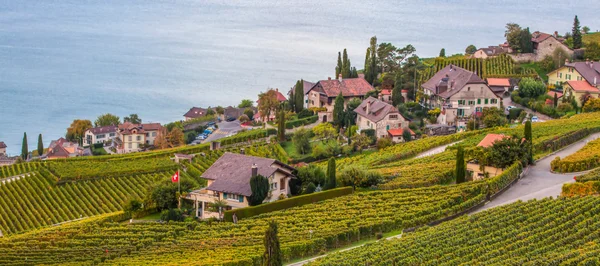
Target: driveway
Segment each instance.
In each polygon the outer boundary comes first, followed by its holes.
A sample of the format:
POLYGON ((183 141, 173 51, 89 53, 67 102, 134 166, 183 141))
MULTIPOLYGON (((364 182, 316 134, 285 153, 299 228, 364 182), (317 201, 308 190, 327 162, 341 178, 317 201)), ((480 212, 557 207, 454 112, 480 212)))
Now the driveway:
POLYGON ((417 155, 415 158, 421 158, 437 154, 444 152, 447 149, 445 148, 456 144, 462 142, 462 140, 461 140, 459 141, 458 141, 448 144, 433 148, 429 150, 423 152, 417 155))
POLYGON ((600 133, 596 133, 591 135, 584 139, 579 141, 556 153, 541 160, 537 161, 535 165, 529 167, 528 171, 522 179, 517 181, 514 185, 500 195, 475 212, 479 212, 491 208, 511 203, 519 200, 526 201, 532 199, 542 199, 548 197, 557 197, 561 193, 563 184, 575 182, 573 178, 576 175, 572 173, 564 174, 556 174, 550 172, 550 162, 557 156, 563 158, 581 149, 587 142, 600 137, 600 133))
MULTIPOLYGON (((538 117, 540 120, 540 122, 551 120, 554 119, 544 114, 538 113, 540 112, 535 112, 532 110, 521 105, 517 103, 515 103, 511 100, 510 96, 503 98, 503 104, 504 108, 505 108, 511 105, 515 106, 518 108, 522 109, 528 113, 528 114, 538 116, 538 117)), ((506 111, 504 112, 507 114, 508 114, 506 111)))
POLYGON ((245 128, 241 127, 241 123, 237 120, 229 122, 225 121, 218 123, 217 124, 218 129, 208 136, 209 137, 202 142, 204 143, 211 142, 237 133, 239 131, 245 128))

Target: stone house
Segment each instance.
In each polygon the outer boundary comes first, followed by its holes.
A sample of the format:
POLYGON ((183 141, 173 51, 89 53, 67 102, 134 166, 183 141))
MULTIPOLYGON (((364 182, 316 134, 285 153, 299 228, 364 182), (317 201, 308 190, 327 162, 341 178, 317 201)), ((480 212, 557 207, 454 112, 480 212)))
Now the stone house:
POLYGON ((594 98, 599 98, 600 94, 600 89, 591 85, 586 81, 581 80, 579 81, 567 81, 563 86, 563 97, 569 97, 573 96, 578 105, 578 106, 582 107, 581 98, 585 95, 589 95, 594 98))
POLYGON ((126 153, 138 151, 142 150, 144 147, 153 145, 156 138, 160 133, 162 126, 158 123, 135 124, 128 122, 126 122, 118 126, 117 136, 114 140, 117 146, 117 153, 126 153))
POLYGON ((533 53, 509 54, 513 59, 518 62, 522 62, 533 61, 538 62, 542 60, 547 56, 552 56, 556 49, 561 49, 568 54, 571 59, 573 57, 574 51, 564 44, 564 39, 558 37, 558 33, 555 31, 554 35, 537 31, 532 33, 532 37, 531 41, 533 46, 533 53))
POLYGON ((218 214, 209 210, 208 205, 212 203, 216 200, 225 200, 228 206, 222 211, 247 207, 249 206, 248 197, 252 196, 252 190, 250 186, 250 179, 254 176, 261 175, 267 178, 269 182, 270 190, 268 195, 264 202, 271 202, 283 197, 287 197, 290 193, 289 183, 292 178, 296 178, 292 173, 294 168, 279 161, 274 159, 264 158, 226 152, 210 167, 200 177, 207 180, 207 186, 203 188, 193 191, 186 196, 186 199, 194 201, 197 217, 204 218, 216 217, 218 214))
POLYGON ((422 85, 424 93, 428 99, 424 104, 434 108, 440 108, 441 112, 438 118, 438 123, 451 126, 456 126, 458 130, 466 128, 466 123, 469 118, 473 116, 481 116, 484 107, 493 107, 500 108, 500 103, 502 99, 492 91, 485 81, 472 72, 462 68, 453 65, 449 65, 439 71, 430 79, 422 85))
POLYGON ((191 107, 189 111, 184 114, 185 121, 192 120, 201 117, 206 116, 207 109, 198 107, 191 107))
POLYGON ((376 138, 382 138, 390 136, 388 132, 391 129, 399 129, 408 128, 410 120, 402 116, 396 107, 375 98, 371 97, 366 99, 353 111, 357 113, 356 123, 359 132, 368 129, 374 129, 376 133, 376 138))
POLYGON ((489 46, 486 48, 480 48, 471 56, 474 58, 479 58, 483 59, 492 58, 507 52, 503 47, 497 46, 489 46))
POLYGON ((112 142, 116 138, 117 132, 117 126, 107 126, 103 127, 97 127, 86 130, 84 134, 83 145, 86 146, 91 146, 91 144, 112 142))
POLYGON ((322 122, 333 121, 333 112, 335 99, 341 92, 344 99, 344 108, 351 99, 357 98, 363 100, 367 92, 374 90, 374 88, 363 78, 349 78, 343 79, 340 74, 337 80, 333 80, 330 78, 327 80, 320 80, 308 91, 308 107, 311 108, 315 107, 320 108, 326 108, 325 112, 319 112, 319 117, 322 122))
POLYGON ((548 84, 556 86, 559 86, 563 84, 568 81, 580 81, 585 80, 589 84, 597 88, 600 88, 600 61, 595 61, 597 62, 587 60, 584 62, 570 62, 566 59, 565 65, 547 74, 548 78, 548 84))

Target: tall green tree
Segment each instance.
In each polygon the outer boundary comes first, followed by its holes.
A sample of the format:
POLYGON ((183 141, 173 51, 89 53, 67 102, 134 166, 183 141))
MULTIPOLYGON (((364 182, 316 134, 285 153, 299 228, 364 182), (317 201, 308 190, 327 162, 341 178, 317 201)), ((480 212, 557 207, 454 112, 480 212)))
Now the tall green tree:
POLYGON ((366 50, 365 61, 363 70, 364 76, 365 74, 365 79, 367 79, 367 75, 369 75, 370 71, 369 66, 370 68, 370 55, 371 55, 370 51, 370 47, 369 46, 366 50))
POLYGON ((464 150, 462 146, 460 146, 457 151, 456 166, 455 170, 456 182, 457 184, 465 182, 466 170, 464 158, 464 150))
POLYGON ((130 115, 123 118, 124 123, 125 122, 129 122, 135 124, 141 124, 143 119, 139 118, 138 114, 130 114, 130 115))
POLYGON ((334 157, 330 158, 328 162, 327 175, 327 180, 325 185, 325 189, 332 189, 336 187, 336 163, 334 157))
POLYGON ((532 53, 533 51, 533 44, 531 40, 532 39, 532 35, 529 29, 530 28, 526 28, 522 30, 521 31, 519 35, 520 49, 521 54, 522 53, 532 53))
POLYGON ((445 48, 443 48, 440 50, 439 57, 446 57, 445 48))
POLYGON ((554 93, 554 100, 553 98, 554 107, 556 108, 558 104, 558 100, 557 93, 554 93))
POLYGON ((94 125, 96 127, 100 127, 109 126, 113 125, 114 126, 118 125, 120 123, 120 119, 118 116, 108 113, 101 115, 95 120, 94 125))
POLYGON ((396 74, 394 87, 392 91, 392 102, 395 107, 404 102, 405 100, 402 95, 402 76, 400 72, 396 74))
POLYGON ((301 80, 296 83, 294 96, 295 98, 295 112, 297 113, 301 112, 304 108, 304 82, 305 81, 301 80))
POLYGON ((339 125, 343 123, 344 103, 344 99, 341 91, 338 96, 336 98, 334 103, 333 118, 334 124, 339 125))
POLYGON ((295 88, 294 88, 290 90, 289 99, 287 101, 288 104, 287 104, 290 109, 290 111, 295 112, 296 108, 295 107, 296 103, 295 94, 295 88))
POLYGON ((282 142, 285 141, 285 110, 282 108, 281 108, 278 115, 277 124, 278 125, 277 129, 278 131, 277 132, 278 140, 282 142))
POLYGON ((342 63, 342 67, 341 72, 343 78, 349 78, 351 73, 351 70, 350 61, 348 57, 347 51, 345 48, 343 51, 342 63))
POLYGON ((376 36, 373 36, 370 41, 370 46, 368 50, 369 54, 368 59, 368 67, 365 68, 366 72, 365 73, 365 79, 372 85, 374 81, 377 77, 378 71, 377 62, 378 64, 377 51, 378 49, 377 40, 376 36))
POLYGON ((253 101, 249 99, 243 99, 238 106, 238 108, 249 108, 253 106, 253 101))
POLYGON ((38 156, 41 156, 43 153, 44 149, 42 137, 42 134, 39 134, 38 139, 37 148, 38 156))
POLYGON ((505 34, 506 39, 512 50, 516 52, 520 52, 522 50, 521 47, 521 35, 522 29, 519 24, 513 23, 507 23, 506 27, 505 34))
POLYGON ((533 145, 532 128, 532 124, 530 120, 528 120, 525 125, 524 132, 524 136, 528 144, 529 151, 528 152, 528 160, 530 164, 533 163, 533 145))
POLYGON ((269 188, 269 184, 268 179, 261 175, 257 175, 250 178, 250 185, 252 193, 250 197, 248 197, 249 205, 252 206, 260 205, 266 198, 268 194, 269 188))
POLYGON ((23 160, 26 160, 28 155, 28 150, 27 135, 25 131, 24 134, 22 143, 22 147, 21 156, 23 160))
POLYGON ((336 69, 335 68, 336 72, 334 79, 335 78, 337 79, 341 73, 343 68, 343 66, 341 54, 342 53, 338 52, 338 57, 336 69))
POLYGON ((265 251, 263 257, 262 266, 281 266, 283 265, 282 261, 282 257, 279 239, 278 236, 278 224, 273 220, 269 222, 268 227, 265 233, 264 243, 265 251))
POLYGON ((467 46, 466 50, 465 48, 465 53, 468 54, 474 54, 477 50, 476 46, 471 44, 472 45, 467 46))
POLYGON ((577 14, 574 19, 574 21, 572 31, 573 45, 573 49, 578 49, 582 47, 582 38, 580 26, 580 24, 577 14))

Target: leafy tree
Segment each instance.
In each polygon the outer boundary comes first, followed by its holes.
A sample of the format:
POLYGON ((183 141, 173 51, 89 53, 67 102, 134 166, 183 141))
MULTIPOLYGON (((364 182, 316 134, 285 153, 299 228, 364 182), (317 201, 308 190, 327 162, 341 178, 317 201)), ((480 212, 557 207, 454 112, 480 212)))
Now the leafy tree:
POLYGON ((123 118, 124 123, 125 122, 129 122, 135 124, 140 124, 142 123, 142 119, 136 114, 130 114, 130 115, 123 118))
POLYGON ((402 137, 405 142, 408 142, 412 140, 412 136, 409 128, 404 128, 402 133, 402 137))
POLYGON ((591 92, 586 92, 586 93, 580 96, 580 100, 581 104, 582 107, 586 105, 586 104, 592 97, 590 93, 591 92))
POLYGON ((284 140, 285 142, 285 120, 286 122, 285 115, 285 111, 282 109, 281 108, 277 121, 277 134, 279 141, 283 142, 284 140))
POLYGON ((245 123, 249 121, 250 120, 248 116, 246 114, 242 114, 239 118, 238 116, 238 120, 242 123, 245 123))
POLYGON ((344 99, 341 91, 338 96, 336 98, 334 104, 333 114, 333 118, 334 124, 339 126, 343 123, 342 118, 343 120, 344 104, 344 99))
POLYGON ((529 164, 533 163, 533 144, 532 129, 532 125, 531 121, 527 121, 525 125, 524 131, 524 135, 525 139, 529 144, 528 159, 529 164))
POLYGON ((160 214, 160 218, 161 220, 166 222, 170 221, 183 222, 184 220, 183 213, 182 211, 178 209, 171 208, 167 210, 163 210, 160 214))
POLYGON ((371 138, 365 134, 355 134, 355 135, 351 137, 351 141, 356 151, 361 151, 366 148, 371 144, 371 138))
POLYGON ((269 184, 268 179, 261 175, 257 175, 250 178, 250 185, 252 193, 252 194, 249 198, 248 196, 249 205, 251 206, 255 206, 261 204, 266 198, 268 194, 269 190, 269 184))
POLYGON ((253 101, 249 99, 243 99, 238 106, 238 108, 249 108, 253 106, 253 101))
POLYGON ((536 81, 535 79, 528 77, 523 77, 519 83, 519 95, 522 97, 535 98, 541 95, 546 93, 546 86, 540 81, 536 81))
POLYGON ((95 120, 94 125, 96 127, 111 126, 111 125, 115 126, 119 124, 120 123, 120 119, 118 116, 108 113, 106 114, 101 115, 95 120))
POLYGON ((277 93, 275 90, 271 89, 267 91, 267 92, 259 94, 259 96, 258 109, 262 117, 263 118, 267 117, 268 119, 272 113, 277 111, 279 107, 279 102, 277 97, 277 93))
POLYGON ((160 129, 154 141, 154 147, 157 149, 165 149, 169 147, 169 143, 167 138, 168 136, 168 132, 166 127, 164 127, 160 129))
POLYGON ((92 122, 89 120, 85 120, 75 119, 71 124, 69 128, 67 128, 66 139, 70 141, 76 141, 80 142, 83 137, 86 130, 92 128, 92 122))
POLYGON ((184 138, 184 134, 182 130, 180 128, 176 127, 172 129, 167 136, 167 140, 169 144, 170 147, 176 147, 181 146, 185 144, 184 138))
POLYGON ((26 160, 28 156, 28 149, 27 136, 25 131, 24 134, 22 144, 21 158, 24 160, 26 160))
POLYGON ((388 71, 392 71, 397 68, 396 58, 397 56, 397 48, 390 43, 382 43, 378 45, 377 55, 379 59, 380 69, 381 67, 381 72, 384 73, 388 71))
POLYGON ((278 224, 273 220, 269 222, 268 227, 265 233, 264 243, 265 247, 265 252, 263 256, 263 261, 262 265, 267 266, 283 266, 282 260, 282 256, 278 234, 278 224))
POLYGON ((440 50, 439 57, 446 57, 445 48, 443 48, 440 50))
POLYGON ((580 24, 577 14, 574 19, 572 31, 573 45, 573 49, 578 49, 582 47, 582 38, 580 26, 580 24))
MULTIPOLYGON (((168 180, 155 184, 149 188, 149 192, 145 201, 147 206, 154 205, 159 211, 163 210, 176 208, 178 204, 178 190, 179 192, 178 184, 170 181, 172 180, 168 180)), ((181 191, 186 191, 191 189, 197 185, 193 183, 188 179, 183 179, 183 178, 179 181, 181 186, 181 191)))
POLYGON ((493 146, 489 148, 490 150, 488 161, 491 165, 497 168, 505 168, 511 165, 517 161, 526 162, 532 157, 529 157, 529 142, 522 142, 521 138, 515 137, 505 138, 494 142, 493 146))
POLYGON ((520 52, 525 53, 532 53, 533 51, 533 44, 531 40, 532 39, 532 35, 530 32, 529 28, 524 28, 519 34, 520 48, 520 52))
POLYGON ((516 52, 520 52, 522 50, 521 43, 521 34, 522 30, 520 26, 518 24, 514 23, 507 23, 505 32, 505 36, 508 43, 512 49, 512 50, 516 52))
POLYGON ((310 130, 303 127, 298 129, 294 132, 294 133, 292 137, 292 141, 295 147, 297 153, 302 154, 306 154, 310 153, 311 148, 310 143, 310 134, 311 134, 310 130))
POLYGON ((583 107, 582 111, 585 112, 595 112, 600 111, 600 98, 592 98, 588 100, 583 107))
POLYGON ((355 125, 356 121, 357 114, 353 111, 363 102, 361 100, 357 98, 352 98, 346 105, 346 110, 345 110, 343 115, 344 119, 343 119, 345 127, 349 127, 353 125, 355 125))
POLYGON ((392 102, 393 106, 397 106, 405 101, 404 97, 402 95, 402 78, 400 73, 398 72, 396 75, 394 87, 392 91, 392 102))
POLYGON ((209 106, 206 111, 206 115, 208 116, 213 115, 215 115, 215 111, 209 106))
POLYGON ((339 180, 342 186, 351 186, 355 189, 357 187, 369 187, 374 186, 382 182, 382 177, 379 173, 370 171, 358 166, 350 165, 341 170, 339 176, 339 180))
POLYGON ((38 156, 41 156, 43 153, 44 149, 42 137, 42 134, 40 134, 38 135, 38 139, 37 148, 38 156))
POLYGON ((294 95, 295 99, 295 111, 296 113, 300 113, 304 108, 304 82, 305 81, 301 80, 296 83, 296 85, 294 91, 295 91, 294 95))
POLYGON ((477 50, 476 46, 475 46, 471 44, 472 45, 467 46, 466 50, 465 48, 465 53, 471 55, 469 54, 474 54, 477 50))
POLYGON ((244 111, 244 115, 246 115, 251 121, 254 116, 254 111, 250 108, 246 108, 244 111))
POLYGON ((309 165, 304 167, 298 168, 297 177, 301 182, 302 184, 307 186, 311 183, 317 185, 325 186, 327 181, 327 176, 321 167, 311 164, 309 165))
POLYGON ((589 34, 590 32, 590 28, 588 26, 584 26, 583 25, 582 30, 584 34, 589 34))
POLYGON ((322 139, 323 142, 325 142, 335 137, 336 137, 336 129, 329 123, 321 123, 314 127, 312 130, 316 138, 322 139))
POLYGON ((325 185, 325 189, 332 189, 336 187, 336 163, 334 157, 330 158, 328 162, 327 175, 327 181, 325 185))
POLYGON ((456 166, 455 171, 456 183, 458 184, 463 183, 465 182, 466 172, 466 168, 464 158, 464 150, 462 146, 459 146, 458 151, 457 149, 456 166))
POLYGON ((215 109, 216 113, 219 115, 223 115, 224 113, 224 108, 221 106, 217 106, 215 109))
POLYGON ((311 183, 308 184, 305 189, 303 194, 310 194, 315 192, 316 188, 315 184, 311 182, 311 183))
POLYGON ((218 212, 219 214, 219 219, 222 220, 223 218, 223 212, 228 205, 227 201, 223 199, 224 200, 219 199, 215 199, 209 206, 208 209, 212 212, 218 212))
POLYGON ((484 108, 483 111, 483 122, 485 126, 489 128, 494 127, 501 126, 505 125, 508 122, 504 115, 503 110, 494 107, 490 108, 484 108))
POLYGON ((130 214, 132 219, 137 217, 135 216, 139 213, 138 212, 142 210, 142 203, 139 199, 135 198, 129 198, 123 205, 123 207, 125 212, 130 214))

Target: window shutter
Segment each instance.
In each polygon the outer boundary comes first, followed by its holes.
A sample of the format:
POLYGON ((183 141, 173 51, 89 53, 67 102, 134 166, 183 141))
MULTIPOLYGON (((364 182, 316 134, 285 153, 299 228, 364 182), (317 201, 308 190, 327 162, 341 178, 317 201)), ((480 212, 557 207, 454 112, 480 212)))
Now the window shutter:
POLYGON ((244 202, 244 196, 240 195, 239 198, 239 202, 242 203, 244 202))
POLYGON ((227 199, 227 193, 223 193, 223 199, 227 199))

